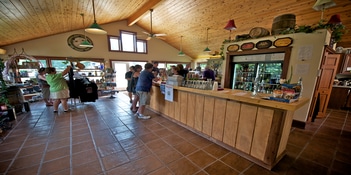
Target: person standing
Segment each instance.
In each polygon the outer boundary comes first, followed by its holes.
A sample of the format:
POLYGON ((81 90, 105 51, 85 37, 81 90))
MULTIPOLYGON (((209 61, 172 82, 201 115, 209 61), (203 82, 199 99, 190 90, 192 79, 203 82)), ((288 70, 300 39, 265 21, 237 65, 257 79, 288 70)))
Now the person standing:
POLYGON ((140 73, 136 87, 136 93, 139 98, 139 108, 136 114, 134 115, 136 116, 140 119, 147 119, 152 118, 149 116, 145 116, 144 113, 146 105, 149 105, 150 103, 150 91, 152 86, 152 82, 157 80, 152 72, 153 68, 153 64, 149 63, 146 63, 144 67, 145 69, 140 73))
POLYGON ((68 112, 69 111, 67 102, 69 97, 69 88, 67 83, 64 77, 63 76, 67 74, 70 70, 72 66, 67 66, 67 68, 60 73, 57 73, 55 68, 53 67, 49 67, 45 69, 45 72, 49 74, 45 77, 47 81, 50 86, 50 96, 54 101, 53 105, 54 109, 54 113, 57 113, 58 111, 59 104, 62 103, 62 106, 64 110, 64 112, 68 112))
POLYGON ((213 82, 215 79, 215 74, 213 70, 209 68, 211 67, 207 66, 206 65, 205 70, 203 73, 203 79, 207 80, 205 79, 211 79, 213 82))
POLYGON ((140 65, 135 65, 135 71, 132 76, 131 84, 132 92, 133 90, 134 99, 132 103, 131 109, 133 112, 137 112, 137 104, 139 100, 139 96, 135 94, 137 93, 136 92, 135 89, 138 81, 139 75, 140 77, 140 73, 142 70, 142 66, 140 65))
POLYGON ((156 78, 159 73, 158 63, 159 65, 159 63, 155 61, 154 60, 153 64, 152 72, 156 78))
POLYGON ((36 77, 38 82, 39 87, 41 88, 41 92, 43 97, 43 99, 46 104, 46 106, 53 106, 53 104, 50 98, 50 87, 46 80, 45 73, 45 68, 40 68, 38 71, 38 73, 36 77))
POLYGON ((128 96, 130 100, 130 104, 131 103, 133 102, 132 98, 132 94, 133 90, 131 86, 132 76, 134 72, 134 68, 135 70, 134 66, 130 66, 129 69, 129 71, 125 73, 125 78, 127 81, 127 88, 128 96))

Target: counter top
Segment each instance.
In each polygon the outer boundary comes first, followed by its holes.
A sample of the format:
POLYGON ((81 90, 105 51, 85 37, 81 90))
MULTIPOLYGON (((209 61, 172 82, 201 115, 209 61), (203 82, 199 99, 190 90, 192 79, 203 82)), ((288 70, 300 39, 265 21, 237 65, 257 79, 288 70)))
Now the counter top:
MULTIPOLYGON (((292 103, 287 103, 274 101, 266 99, 263 97, 267 97, 271 94, 264 94, 258 93, 258 95, 254 96, 251 95, 252 92, 240 90, 236 90, 224 88, 226 89, 219 91, 205 90, 190 88, 178 86, 173 86, 173 89, 178 89, 176 90, 183 91, 193 93, 206 95, 221 98, 248 103, 263 106, 269 107, 286 110, 293 111, 301 107, 309 101, 309 99, 305 98, 301 98, 297 101, 292 103)), ((157 83, 156 86, 158 86, 157 83)))
POLYGON ((351 87, 351 86, 346 86, 336 85, 331 86, 334 88, 346 88, 350 89, 351 87))

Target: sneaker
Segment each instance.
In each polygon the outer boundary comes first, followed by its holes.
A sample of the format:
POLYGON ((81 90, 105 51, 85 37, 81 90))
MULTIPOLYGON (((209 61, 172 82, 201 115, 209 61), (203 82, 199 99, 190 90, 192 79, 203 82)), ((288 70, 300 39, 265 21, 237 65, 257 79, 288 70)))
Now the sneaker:
POLYGON ((134 115, 135 117, 139 117, 139 113, 137 111, 134 115))
POLYGON ((138 116, 139 119, 150 119, 152 117, 148 116, 147 116, 140 114, 138 116))

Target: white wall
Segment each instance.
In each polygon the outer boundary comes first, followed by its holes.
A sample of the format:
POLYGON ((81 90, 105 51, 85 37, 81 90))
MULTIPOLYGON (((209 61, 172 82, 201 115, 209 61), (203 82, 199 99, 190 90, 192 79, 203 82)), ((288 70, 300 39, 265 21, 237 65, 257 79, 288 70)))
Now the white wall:
MULTIPOLYGON (((67 39, 70 35, 75 34, 84 34, 84 29, 74 31, 55 35, 42 38, 19 43, 10 45, 4 47, 2 48, 7 50, 7 54, 12 54, 16 48, 17 53, 21 53, 22 47, 28 55, 37 56, 52 56, 63 57, 96 58, 104 58, 106 62, 111 59, 114 60, 134 60, 149 61, 156 60, 161 61, 190 62, 192 58, 188 56, 179 57, 178 54, 179 50, 169 45, 163 41, 159 39, 154 38, 148 41, 148 54, 140 54, 117 52, 108 52, 108 42, 107 35, 97 35, 86 33, 86 35, 92 39, 94 44, 94 48, 86 52, 82 52, 76 51, 70 48, 67 43, 67 39)), ((129 31, 136 32, 141 39, 145 39, 146 35, 142 33, 143 29, 136 25, 128 27, 126 21, 120 21, 100 26, 107 31, 108 35, 112 35, 119 36, 120 30, 124 30, 129 31)))
MULTIPOLYGON (((225 44, 225 50, 229 45, 233 44, 237 44, 240 46, 244 43, 251 42, 256 43, 263 40, 271 40, 273 43, 277 38, 290 37, 293 39, 291 56, 290 57, 289 69, 288 71, 287 78, 289 78, 291 71, 291 66, 293 66, 293 73, 291 83, 297 83, 299 77, 302 77, 303 81, 303 96, 310 99, 309 103, 305 105, 296 111, 294 116, 294 120, 302 121, 303 122, 307 121, 309 107, 310 107, 314 89, 316 83, 318 68, 319 70, 321 59, 323 54, 324 46, 329 44, 330 37, 330 33, 325 29, 323 30, 318 30, 313 33, 298 33, 285 35, 271 36, 255 39, 247 40, 239 42, 225 44), (299 60, 299 54, 308 56, 305 61, 299 60), (300 51, 303 49, 310 49, 304 55, 300 51), (308 68, 306 72, 300 71, 302 67, 308 68)), ((270 47, 274 49, 274 46, 270 47)), ((222 78, 225 79, 225 77, 222 78)))

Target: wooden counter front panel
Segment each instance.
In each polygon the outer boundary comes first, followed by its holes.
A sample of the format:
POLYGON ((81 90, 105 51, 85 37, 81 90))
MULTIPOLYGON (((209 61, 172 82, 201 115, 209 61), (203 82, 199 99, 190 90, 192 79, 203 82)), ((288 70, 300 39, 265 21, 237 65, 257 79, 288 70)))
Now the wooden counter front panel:
POLYGON ((195 118, 196 101, 196 95, 191 93, 188 93, 188 94, 187 98, 188 97, 187 101, 188 99, 187 115, 186 124, 190 127, 194 128, 195 118))
POLYGON ((215 102, 214 97, 205 96, 204 105, 203 116, 203 123, 202 132, 207 135, 210 136, 212 135, 212 128, 213 120, 214 108, 214 104, 215 102))
POLYGON ((224 127, 223 142, 233 147, 235 147, 237 133, 240 110, 241 104, 237 102, 233 101, 227 101, 226 112, 224 127))
POLYGON ((258 109, 253 137, 251 152, 250 154, 255 157, 261 160, 265 160, 265 155, 268 144, 268 141, 272 124, 274 110, 265 108, 258 108, 258 109))
POLYGON ((178 94, 180 98, 180 111, 177 113, 180 113, 180 122, 183 122, 181 123, 186 124, 187 120, 188 112, 187 114, 188 103, 189 105, 188 98, 188 93, 186 92, 178 92, 178 94))
POLYGON ((238 129, 237 136, 236 145, 235 147, 240 150, 248 154, 250 154, 251 147, 252 145, 252 141, 254 130, 256 119, 257 110, 257 106, 248 105, 246 104, 242 104, 241 106, 240 113, 238 129))
POLYGON ((194 128, 199 131, 202 131, 203 125, 203 120, 204 114, 203 116, 204 109, 204 105, 205 97, 200 95, 196 95, 195 113, 195 119, 194 128))
POLYGON ((226 111, 226 106, 227 100, 223 99, 215 98, 214 109, 214 113, 213 115, 214 117, 212 131, 212 137, 220 141, 223 141, 224 127, 226 111))

